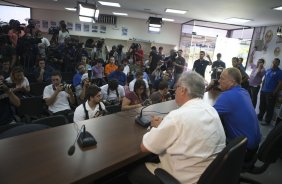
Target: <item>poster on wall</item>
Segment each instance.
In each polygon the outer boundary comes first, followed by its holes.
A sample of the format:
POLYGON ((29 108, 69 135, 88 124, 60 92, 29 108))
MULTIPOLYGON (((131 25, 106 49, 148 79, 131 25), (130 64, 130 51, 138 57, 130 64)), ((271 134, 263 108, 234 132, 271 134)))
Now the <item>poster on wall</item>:
POLYGON ((85 32, 89 32, 90 26, 89 24, 84 24, 83 31, 85 32))
POLYGON ((50 21, 50 26, 52 27, 56 27, 57 26, 57 22, 53 21, 50 21))
POLYGON ((271 30, 269 30, 265 33, 264 38, 264 43, 265 41, 263 49, 265 51, 267 51, 268 45, 271 41, 273 37, 273 31, 271 30))
POLYGON ((41 25, 40 24, 40 20, 35 20, 35 22, 36 28, 40 29, 41 25))
POLYGON ((92 32, 93 32, 97 33, 98 31, 98 26, 93 24, 92 25, 92 32))
POLYGON ((46 20, 42 20, 42 26, 44 29, 48 29, 48 25, 49 27, 48 22, 47 20, 46 20))
POLYGON ((101 25, 100 28, 100 33, 104 33, 102 34, 106 33, 106 26, 105 25, 101 25))
POLYGON ((128 28, 124 27, 122 27, 122 36, 127 36, 128 34, 128 28))
POLYGON ((67 28, 69 31, 73 31, 73 23, 71 22, 67 22, 67 28))
POLYGON ((81 24, 79 23, 75 23, 75 31, 79 31, 80 33, 81 29, 81 24))

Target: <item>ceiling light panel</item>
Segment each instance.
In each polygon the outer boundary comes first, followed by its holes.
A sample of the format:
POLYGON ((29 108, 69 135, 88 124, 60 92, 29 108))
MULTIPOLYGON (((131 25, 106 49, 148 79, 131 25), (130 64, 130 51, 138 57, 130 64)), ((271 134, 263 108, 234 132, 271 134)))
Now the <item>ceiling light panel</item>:
POLYGON ((160 32, 160 28, 153 27, 149 27, 149 31, 154 32, 160 32))
POLYGON ((182 10, 171 9, 167 8, 166 10, 165 8, 165 12, 170 13, 180 14, 184 14, 188 11, 182 10))
POLYGON ((229 18, 224 20, 226 20, 226 21, 240 23, 245 23, 253 20, 248 19, 236 18, 229 18))
POLYGON ((113 12, 114 15, 123 16, 128 16, 128 14, 126 13, 113 12))
POLYGON ((109 2, 102 1, 98 1, 101 5, 106 6, 117 7, 121 7, 119 3, 109 2))
POLYGON ((164 18, 162 18, 162 21, 172 22, 176 21, 174 19, 164 18))
POLYGON ((83 22, 94 22, 93 18, 87 17, 79 16, 79 20, 83 22))
POLYGON ((282 6, 277 7, 273 8, 273 10, 278 10, 282 11, 282 6))
POLYGON ((67 10, 72 11, 76 11, 76 8, 64 8, 67 10))

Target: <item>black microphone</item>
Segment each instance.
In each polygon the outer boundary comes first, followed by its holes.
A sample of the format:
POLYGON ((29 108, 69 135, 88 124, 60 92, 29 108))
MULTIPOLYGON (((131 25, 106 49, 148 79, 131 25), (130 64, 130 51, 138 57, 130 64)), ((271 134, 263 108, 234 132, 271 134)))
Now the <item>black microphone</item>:
POLYGON ((88 131, 87 133, 85 125, 82 125, 81 129, 80 129, 74 142, 72 146, 71 145, 68 151, 68 155, 70 156, 74 154, 75 150, 75 142, 77 141, 80 147, 83 148, 96 145, 97 143, 97 142, 93 135, 91 135, 88 131))
POLYGON ((78 132, 75 140, 73 144, 72 143, 72 147, 71 145, 70 148, 68 150, 68 155, 70 156, 74 154, 75 150, 75 144, 78 139, 81 132, 84 126, 82 126, 78 132))
POLYGON ((80 147, 83 148, 87 147, 94 146, 98 143, 97 142, 93 135, 86 131, 86 129, 85 125, 81 126, 83 127, 83 131, 82 134, 81 132, 77 141, 80 147))
POLYGON ((150 122, 151 123, 149 119, 147 119, 144 117, 142 115, 144 109, 152 104, 152 102, 148 99, 144 101, 143 104, 146 105, 146 106, 141 109, 139 116, 136 116, 135 121, 136 123, 144 127, 146 127, 150 126, 150 122))

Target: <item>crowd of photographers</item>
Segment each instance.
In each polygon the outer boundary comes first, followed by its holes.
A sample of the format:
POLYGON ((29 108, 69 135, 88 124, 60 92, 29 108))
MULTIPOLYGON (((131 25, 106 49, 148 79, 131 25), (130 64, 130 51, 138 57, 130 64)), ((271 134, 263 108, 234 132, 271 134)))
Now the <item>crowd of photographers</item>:
POLYGON ((44 87, 40 96, 44 101, 47 116, 61 114, 68 116, 72 112, 74 115, 73 120, 78 121, 96 117, 104 114, 107 112, 115 112, 139 107, 153 103, 161 102, 172 98, 175 80, 183 71, 185 67, 185 60, 182 56, 182 50, 177 51, 171 50, 170 56, 165 57, 162 46, 157 49, 154 45, 149 54, 149 58, 144 58, 144 52, 139 43, 132 43, 127 52, 123 51, 123 45, 113 46, 109 52, 102 39, 96 40, 88 39, 85 44, 70 36, 64 21, 60 21, 59 27, 53 27, 48 30, 52 37, 49 41, 36 26, 33 20, 30 20, 27 26, 21 25, 17 20, 12 20, 8 23, 0 23, 0 117, 0 127, 18 121, 26 123, 24 120, 17 116, 17 109, 21 104, 21 99, 33 97, 31 85, 36 84, 42 84, 44 87), (66 79, 64 74, 70 74, 71 78, 66 79))

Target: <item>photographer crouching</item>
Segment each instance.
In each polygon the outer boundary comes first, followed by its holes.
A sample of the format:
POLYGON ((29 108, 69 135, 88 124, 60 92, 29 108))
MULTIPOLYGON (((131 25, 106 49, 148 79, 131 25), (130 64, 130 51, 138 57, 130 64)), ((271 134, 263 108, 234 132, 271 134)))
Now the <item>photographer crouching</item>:
POLYGON ((120 105, 124 96, 125 96, 125 92, 123 86, 119 85, 118 81, 116 80, 110 80, 109 79, 108 84, 102 86, 101 89, 102 97, 103 101, 106 106, 113 105, 120 105))
POLYGON ((4 76, 4 74, 1 70, 0 73, 0 126, 5 125, 6 125, 13 122, 14 120, 13 112, 11 108, 12 105, 18 107, 20 106, 20 99, 10 90, 9 86, 6 81, 5 83, 4 76))
POLYGON ((44 88, 43 97, 43 98, 46 102, 48 109, 53 115, 57 115, 59 114, 67 116, 66 115, 71 112, 71 108, 69 102, 74 105, 75 101, 75 97, 74 94, 72 90, 72 85, 70 84, 63 84, 62 81, 62 77, 60 73, 61 72, 55 71, 52 74, 51 79, 52 83, 44 88))

